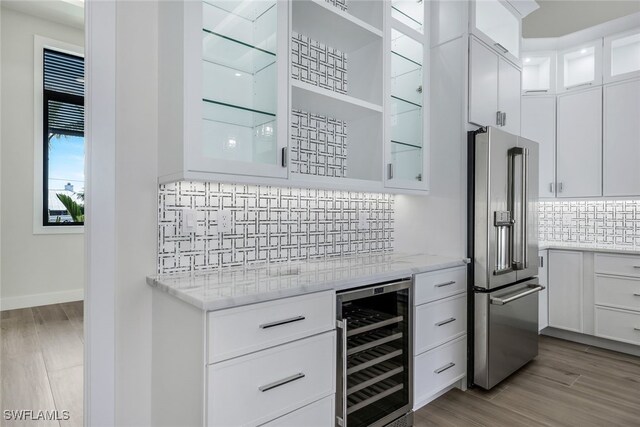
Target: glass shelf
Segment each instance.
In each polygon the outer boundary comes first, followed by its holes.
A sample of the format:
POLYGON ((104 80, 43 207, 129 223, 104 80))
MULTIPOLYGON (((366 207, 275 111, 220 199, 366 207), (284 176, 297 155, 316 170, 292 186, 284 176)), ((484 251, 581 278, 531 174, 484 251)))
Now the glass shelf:
POLYGON ((277 158, 276 116, 273 114, 203 99, 203 154, 207 157, 238 161, 248 161, 260 163, 275 163, 277 158))
POLYGON ((391 29, 391 51, 409 60, 421 65, 423 62, 423 45, 417 41, 394 29, 391 29))
POLYGON ((391 60, 391 91, 392 95, 418 105, 422 105, 423 96, 422 79, 422 65, 396 52, 392 51, 391 60))
POLYGON ((611 42, 611 76, 617 76, 633 72, 640 71, 640 33, 639 33, 628 36, 619 38, 611 42))
POLYGON ((401 142, 406 145, 411 145, 415 147, 422 147, 422 107, 414 103, 392 96, 390 107, 391 113, 391 140, 397 143, 401 142))
POLYGON ((203 4, 220 9, 225 12, 252 22, 257 20, 275 6, 277 2, 273 1, 231 0, 223 0, 219 1, 209 0, 205 0, 203 4))
POLYGON ((422 147, 392 141, 393 143, 391 149, 392 161, 395 166, 394 173, 394 178, 401 180, 414 181, 422 181, 423 157, 423 151, 422 147))
POLYGON ((411 28, 421 32, 423 31, 423 18, 424 14, 423 7, 423 0, 392 0, 392 17, 403 23, 411 28))
POLYGON ((276 61, 276 57, 275 53, 209 30, 203 28, 202 52, 203 60, 230 68, 237 71, 245 73, 255 73, 269 66, 273 65, 276 61))

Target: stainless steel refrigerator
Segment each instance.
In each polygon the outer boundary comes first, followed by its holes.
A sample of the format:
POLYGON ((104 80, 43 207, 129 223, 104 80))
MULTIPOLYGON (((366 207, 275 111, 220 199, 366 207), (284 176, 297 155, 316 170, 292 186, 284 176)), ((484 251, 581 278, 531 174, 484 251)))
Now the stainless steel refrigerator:
POLYGON ((472 385, 490 389, 535 357, 538 352, 538 292, 544 288, 538 283, 538 229, 537 225, 538 185, 538 144, 492 127, 487 127, 469 133, 468 214, 468 250, 471 261, 469 268, 469 333, 469 380, 472 385))

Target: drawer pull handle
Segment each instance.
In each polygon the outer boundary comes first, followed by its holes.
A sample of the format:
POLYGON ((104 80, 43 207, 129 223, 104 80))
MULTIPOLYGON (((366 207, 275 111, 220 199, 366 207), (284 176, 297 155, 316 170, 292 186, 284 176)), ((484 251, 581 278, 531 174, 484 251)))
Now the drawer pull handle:
POLYGON ((294 317, 278 321, 263 324, 259 326, 262 329, 266 329, 291 323, 300 321, 305 320, 305 316, 297 316, 295 317, 294 317))
POLYGON ((441 284, 436 284, 435 287, 438 288, 455 284, 457 282, 455 281, 447 281, 449 282, 439 283, 441 284))
POLYGON ((634 265, 633 268, 636 269, 640 269, 640 265, 634 265))
POLYGON ((271 390, 284 385, 300 379, 304 378, 306 374, 300 373, 291 376, 271 383, 263 386, 258 387, 258 391, 265 392, 271 390))
POLYGON ((447 319, 439 322, 434 324, 436 325, 434 326, 442 326, 452 322, 456 321, 456 318, 452 318, 454 317, 447 319))
POLYGON ((636 331, 640 331, 640 327, 634 327, 635 332, 636 331))
POLYGON ((640 293, 635 293, 632 295, 640 297, 640 293))
POLYGON ((450 363, 440 368, 435 370, 434 373, 439 374, 455 366, 455 363, 451 362, 450 363))

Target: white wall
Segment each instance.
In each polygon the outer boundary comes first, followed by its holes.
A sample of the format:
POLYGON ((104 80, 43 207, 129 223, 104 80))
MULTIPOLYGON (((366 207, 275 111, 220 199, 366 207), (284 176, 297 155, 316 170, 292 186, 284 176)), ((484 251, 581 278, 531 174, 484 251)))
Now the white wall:
POLYGON ((146 276, 154 274, 156 269, 157 225, 157 108, 158 2, 121 1, 117 3, 116 76, 116 267, 116 422, 117 426, 150 426, 151 420, 151 290, 145 281, 146 276))
POLYGON ((84 282, 84 243, 82 234, 66 235, 33 235, 34 143, 34 94, 34 73, 33 64, 34 34, 82 46, 84 36, 81 30, 44 20, 3 8, 1 18, 1 64, 2 102, 1 191, 1 261, 2 309, 6 309, 81 299, 84 282))

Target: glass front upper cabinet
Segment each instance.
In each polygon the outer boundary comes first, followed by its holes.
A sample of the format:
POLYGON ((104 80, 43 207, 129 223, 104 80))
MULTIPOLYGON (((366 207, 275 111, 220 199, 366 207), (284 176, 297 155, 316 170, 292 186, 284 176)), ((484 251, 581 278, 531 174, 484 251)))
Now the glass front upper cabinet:
POLYGON ((281 134, 287 130, 279 116, 282 110, 278 100, 279 83, 278 78, 281 62, 279 52, 279 30, 278 25, 281 2, 260 0, 231 1, 227 0, 208 0, 202 3, 202 138, 201 147, 194 153, 204 165, 209 161, 216 162, 216 170, 227 169, 234 173, 271 176, 286 176, 286 169, 282 158, 285 154, 279 141, 287 141, 281 134))
POLYGON ((513 7, 504 1, 496 0, 478 0, 470 2, 472 15, 471 24, 471 32, 483 41, 509 59, 517 63, 520 59, 521 21, 519 14, 513 7))
POLYGON ((423 32, 424 20, 424 9, 423 0, 392 0, 391 5, 391 16, 400 22, 417 31, 423 32))
POLYGON ((602 42, 600 38, 592 42, 581 45, 558 53, 557 80, 557 88, 558 92, 585 88, 594 85, 602 84, 602 42))
POLYGON ((604 70, 604 78, 605 82, 611 82, 640 76, 640 32, 638 29, 631 31, 604 38, 605 61, 604 70))
POLYGON ((425 94, 423 69, 424 61, 424 47, 422 43, 397 30, 392 28, 391 32, 390 73, 391 78, 389 108, 389 129, 390 147, 388 151, 389 161, 388 166, 387 183, 391 186, 401 186, 407 188, 419 188, 424 186, 424 110, 423 105, 425 94))
POLYGON ((526 95, 555 93, 556 57, 555 52, 524 52, 522 62, 522 92, 526 95))

